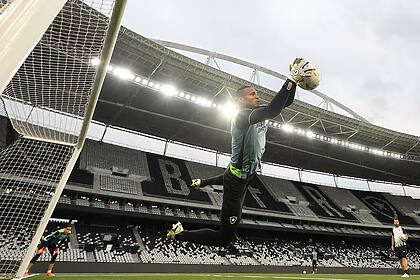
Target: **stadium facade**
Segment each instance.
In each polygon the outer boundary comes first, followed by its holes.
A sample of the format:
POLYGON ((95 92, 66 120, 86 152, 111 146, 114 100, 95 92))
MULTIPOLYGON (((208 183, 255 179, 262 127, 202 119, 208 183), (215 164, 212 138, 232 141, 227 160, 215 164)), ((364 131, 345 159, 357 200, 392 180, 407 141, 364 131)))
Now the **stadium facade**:
MULTIPOLYGON (((229 121, 212 105, 228 103, 230 92, 249 82, 177 53, 126 28, 121 28, 95 113, 93 126, 100 132, 91 133, 78 159, 47 228, 48 232, 63 226, 62 221, 77 221, 69 244, 64 244, 56 272, 193 272, 238 271, 261 272, 300 272, 309 266, 309 248, 315 247, 321 253, 320 270, 340 272, 388 272, 396 269, 396 263, 389 249, 392 220, 396 215, 409 233, 411 246, 409 258, 410 268, 419 269, 420 251, 416 246, 420 241, 420 201, 411 197, 370 191, 369 186, 384 182, 397 184, 403 191, 420 185, 420 138, 373 125, 363 120, 353 119, 297 100, 277 118, 271 121, 264 161, 293 168, 298 176, 294 179, 281 178, 283 174, 262 175, 254 179, 247 193, 240 229, 235 245, 239 251, 170 242, 163 237, 172 222, 180 221, 192 228, 202 225, 217 227, 220 213, 222 186, 212 186, 201 191, 190 189, 191 179, 211 176, 221 173, 226 164, 218 159, 230 153, 229 121), (190 159, 171 157, 170 148, 174 145, 185 147, 189 151, 200 150, 204 153, 215 154, 215 163, 211 165, 202 162, 192 154, 190 159), (112 134, 140 137, 151 145, 127 147, 112 142, 112 134), (304 180, 302 170, 324 172, 335 180, 329 186, 304 180), (340 180, 351 177, 366 181, 367 189, 361 190, 338 188, 340 180), (167 95, 157 85, 175 84, 178 92, 167 95), (210 102, 209 106, 198 106, 188 95, 210 102), (116 237, 111 244, 103 237, 110 234, 116 237), (293 127, 291 132, 280 128, 286 124, 293 127), (305 135, 310 130, 314 137, 305 135), (158 142, 158 148, 151 147, 158 142)), ((1 200, 8 202, 15 198, 32 203, 49 199, 50 193, 35 190, 30 195, 19 192, 19 176, 6 179, 16 181, 14 187, 1 188, 1 200)), ((21 244, 14 242, 6 235, 1 236, 1 261, 18 261, 27 234, 22 230, 21 244)), ((8 117, 0 117, 1 149, 6 150, 20 138, 8 117)), ((269 102, 275 93, 254 83, 263 101, 269 102)), ((22 156, 20 167, 40 164, 30 157, 22 156)), ((41 179, 31 183, 42 186, 48 183, 41 179)), ((44 270, 42 262, 34 271, 44 270)), ((41 260, 49 260, 47 252, 41 260)))

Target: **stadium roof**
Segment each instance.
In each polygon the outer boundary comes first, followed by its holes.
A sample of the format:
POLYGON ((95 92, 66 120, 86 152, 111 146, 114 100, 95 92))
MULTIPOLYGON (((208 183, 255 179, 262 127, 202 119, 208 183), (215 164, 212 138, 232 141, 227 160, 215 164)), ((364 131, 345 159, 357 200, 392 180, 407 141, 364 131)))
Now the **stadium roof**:
MULTIPOLYGON (((420 185, 420 137, 397 132, 332 112, 295 99, 294 104, 284 110, 274 121, 292 125, 296 128, 322 135, 329 139, 338 139, 343 142, 349 141, 373 148, 403 155, 404 159, 381 156, 363 151, 335 145, 328 141, 321 141, 279 129, 270 129, 267 135, 267 147, 263 160, 270 162, 341 175, 396 182, 416 185, 420 185)), ((215 150, 226 153, 230 153, 229 121, 219 112, 210 107, 200 106, 178 98, 165 96, 152 88, 119 78, 115 75, 107 75, 100 97, 94 117, 98 121, 165 138, 171 141, 177 141, 215 150)), ((223 104, 229 100, 229 94, 239 87, 250 82, 219 70, 173 51, 153 41, 122 27, 116 44, 111 63, 156 83, 174 85, 178 89, 207 99, 214 103, 223 104)), ((269 102, 276 93, 253 83, 263 101, 269 102)))

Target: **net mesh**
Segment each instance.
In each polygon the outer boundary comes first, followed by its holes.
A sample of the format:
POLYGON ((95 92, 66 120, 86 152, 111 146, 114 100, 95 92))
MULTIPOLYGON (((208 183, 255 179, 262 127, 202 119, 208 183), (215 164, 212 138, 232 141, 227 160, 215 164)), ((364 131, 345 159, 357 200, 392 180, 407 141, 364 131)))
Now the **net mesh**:
POLYGON ((74 150, 74 147, 39 141, 21 138, 12 145, 11 145, 0 153, 0 246, 0 262, 1 273, 6 274, 11 274, 16 272, 39 223, 42 216, 56 189, 56 187, 74 150))
MULTIPOLYGON (((74 144, 77 144, 96 74, 96 67, 92 66, 91 60, 101 55, 115 0, 68 0, 1 95, 0 114, 8 118, 20 137, 15 143, 0 151, 0 275, 15 275, 26 253, 30 253, 28 247, 54 194, 61 179, 66 168, 71 168, 70 159, 77 152, 74 144)), ((11 1, 0 0, 0 12, 6 10, 11 1)))
POLYGON ((73 144, 77 143, 96 71, 90 60, 100 56, 109 22, 108 17, 112 11, 113 1, 75 1, 68 1, 18 71, 3 93, 2 97, 10 119, 15 129, 22 135, 40 139, 73 144))

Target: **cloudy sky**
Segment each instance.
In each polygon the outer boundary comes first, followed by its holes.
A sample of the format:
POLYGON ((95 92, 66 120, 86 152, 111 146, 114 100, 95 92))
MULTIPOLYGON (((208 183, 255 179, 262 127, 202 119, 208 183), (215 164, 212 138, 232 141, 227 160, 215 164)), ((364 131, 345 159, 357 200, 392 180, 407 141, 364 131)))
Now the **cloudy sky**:
MULTIPOLYGON (((289 63, 296 57, 304 57, 319 67, 323 76, 319 90, 349 107, 373 123, 388 128, 420 136, 420 72, 417 67, 420 60, 420 1, 377 0, 373 1, 347 1, 325 0, 297 1, 268 0, 254 1, 247 0, 237 1, 158 0, 150 1, 141 1, 129 0, 123 20, 123 25, 146 37, 176 42, 205 49, 232 56, 287 74, 289 63)), ((283 82, 265 76, 261 76, 261 84, 276 91, 283 82)), ((223 64, 221 70, 236 71, 240 77, 249 78, 251 70, 236 69, 233 65, 223 64)), ((300 91, 300 98, 313 104, 320 102, 304 91, 300 91)), ((204 57, 196 57, 204 61, 204 57)))

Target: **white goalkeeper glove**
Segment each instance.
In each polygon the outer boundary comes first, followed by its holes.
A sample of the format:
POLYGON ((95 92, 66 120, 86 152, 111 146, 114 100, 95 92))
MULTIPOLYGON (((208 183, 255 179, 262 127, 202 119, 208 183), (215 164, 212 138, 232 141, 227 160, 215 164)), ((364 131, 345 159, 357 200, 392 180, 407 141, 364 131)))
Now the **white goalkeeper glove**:
POLYGON ((296 58, 293 63, 294 64, 289 65, 289 70, 290 72, 289 79, 297 83, 303 79, 305 77, 310 77, 311 75, 310 71, 312 70, 308 67, 309 62, 307 62, 302 58, 296 58))

